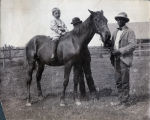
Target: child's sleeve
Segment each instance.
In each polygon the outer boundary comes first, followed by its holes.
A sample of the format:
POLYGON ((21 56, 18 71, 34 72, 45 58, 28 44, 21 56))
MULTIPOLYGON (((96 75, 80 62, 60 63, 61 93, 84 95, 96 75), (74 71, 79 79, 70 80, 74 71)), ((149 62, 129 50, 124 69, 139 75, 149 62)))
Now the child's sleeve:
POLYGON ((68 30, 67 27, 64 22, 62 22, 63 24, 63 28, 65 31, 66 32, 70 31, 68 30))
POLYGON ((56 32, 57 34, 61 34, 61 32, 58 27, 56 21, 54 21, 54 20, 50 22, 50 28, 51 30, 56 32))

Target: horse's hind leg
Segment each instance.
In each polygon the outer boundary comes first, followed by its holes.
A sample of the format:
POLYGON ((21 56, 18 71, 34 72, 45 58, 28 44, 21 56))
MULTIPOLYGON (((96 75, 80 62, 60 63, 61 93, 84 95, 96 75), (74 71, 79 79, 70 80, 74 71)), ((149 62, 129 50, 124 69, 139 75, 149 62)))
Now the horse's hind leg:
POLYGON ((31 102, 30 91, 30 86, 32 81, 32 77, 33 71, 35 67, 35 61, 31 62, 28 63, 27 76, 27 92, 28 96, 27 97, 27 101, 26 106, 31 106, 31 102))
POLYGON ((64 86, 61 98, 60 105, 61 106, 65 106, 65 92, 69 81, 70 71, 71 73, 72 63, 71 62, 67 62, 69 63, 65 64, 64 69, 64 79, 63 86, 64 86))
POLYGON ((44 71, 44 64, 41 64, 39 61, 38 63, 38 69, 36 75, 37 84, 38 96, 40 100, 44 98, 43 97, 41 87, 41 83, 40 83, 43 71, 44 71))
POLYGON ((84 61, 84 64, 82 65, 83 67, 83 71, 84 71, 87 83, 88 86, 91 94, 92 99, 98 98, 96 89, 92 75, 90 62, 88 61, 84 61))

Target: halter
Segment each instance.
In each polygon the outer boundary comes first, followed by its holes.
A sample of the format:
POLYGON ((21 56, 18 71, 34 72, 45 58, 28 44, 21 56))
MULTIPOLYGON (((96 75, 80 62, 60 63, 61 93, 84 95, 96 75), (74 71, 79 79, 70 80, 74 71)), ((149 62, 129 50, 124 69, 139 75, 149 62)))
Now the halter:
MULTIPOLYGON (((100 28, 98 25, 99 24, 97 20, 96 21, 95 19, 94 24, 97 34, 98 32, 101 36, 102 37, 102 36, 100 28)), ((104 27, 104 25, 100 26, 103 27, 104 27)), ((103 39, 103 37, 102 40, 104 43, 103 39)))

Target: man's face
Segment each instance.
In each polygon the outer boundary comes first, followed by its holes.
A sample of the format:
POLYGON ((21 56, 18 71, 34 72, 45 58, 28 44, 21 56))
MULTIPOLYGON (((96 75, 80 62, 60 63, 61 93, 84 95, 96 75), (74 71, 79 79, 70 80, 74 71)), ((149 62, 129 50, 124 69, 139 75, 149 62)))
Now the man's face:
POLYGON ((116 20, 118 21, 117 22, 119 26, 119 27, 123 27, 126 23, 126 21, 124 19, 120 18, 116 20))
POLYGON ((60 17, 60 10, 59 12, 58 10, 54 12, 53 15, 55 18, 59 19, 60 17))
POLYGON ((74 28, 75 27, 79 24, 73 24, 74 28))
POLYGON ((76 23, 72 25, 75 27, 80 24, 82 23, 76 23))

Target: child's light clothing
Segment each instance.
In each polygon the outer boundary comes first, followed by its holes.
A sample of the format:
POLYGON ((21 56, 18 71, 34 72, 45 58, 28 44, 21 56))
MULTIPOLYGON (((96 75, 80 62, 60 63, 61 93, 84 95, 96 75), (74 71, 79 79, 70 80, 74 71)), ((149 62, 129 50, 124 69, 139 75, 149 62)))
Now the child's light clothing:
POLYGON ((52 40, 57 39, 66 32, 68 31, 66 26, 64 22, 60 19, 58 19, 54 18, 50 23, 50 37, 51 37, 54 39, 52 40))

